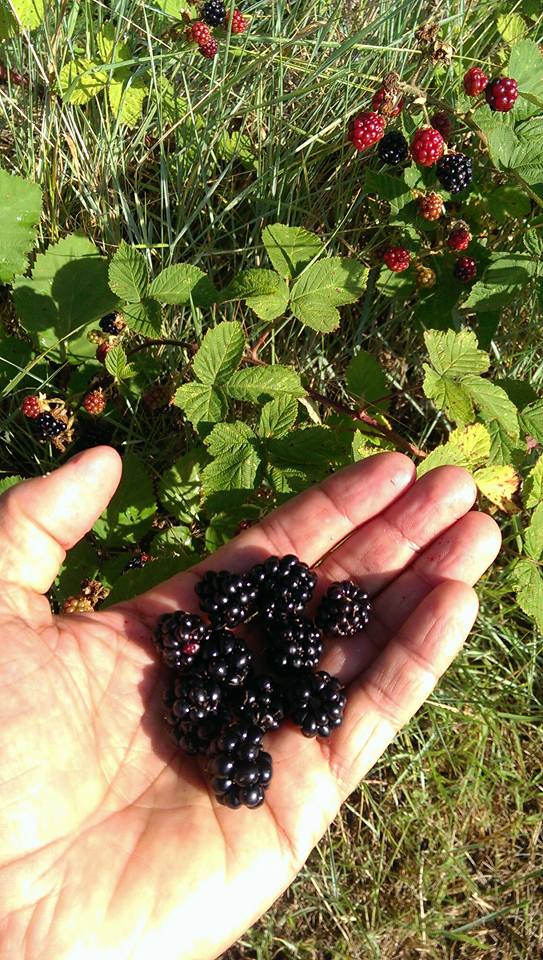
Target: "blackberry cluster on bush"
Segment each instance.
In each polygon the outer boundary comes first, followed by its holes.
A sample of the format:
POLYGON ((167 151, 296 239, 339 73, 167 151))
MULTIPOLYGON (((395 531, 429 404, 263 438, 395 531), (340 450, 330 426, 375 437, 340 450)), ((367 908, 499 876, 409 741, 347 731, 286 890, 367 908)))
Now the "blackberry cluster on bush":
MULTIPOLYGON (((179 610, 160 616, 152 638, 163 663, 172 671, 164 699, 165 720, 173 741, 188 755, 205 757, 205 767, 217 802, 232 808, 261 806, 272 777, 272 759, 263 746, 264 736, 288 720, 299 726, 305 737, 327 737, 342 721, 346 698, 339 680, 318 669, 323 646, 323 627, 307 616, 306 606, 311 600, 317 579, 316 574, 294 555, 271 557, 245 574, 208 571, 194 588, 204 614, 209 615, 209 624, 196 614, 179 610), (242 637, 230 629, 250 619, 262 636, 262 652, 271 672, 259 675, 255 670, 253 652, 242 637)), ((369 608, 366 595, 354 583, 346 582, 331 587, 318 608, 318 617, 333 636, 352 636, 366 623, 369 608)))
POLYGON ((37 439, 43 442, 58 437, 67 430, 67 424, 63 421, 57 418, 49 412, 43 412, 30 421, 32 429, 37 439))
POLYGON ((449 153, 438 161, 436 170, 437 177, 442 186, 452 194, 456 194, 466 188, 471 182, 473 174, 473 167, 471 158, 461 153, 449 153))
POLYGON ((391 131, 384 135, 378 144, 377 153, 381 161, 390 165, 396 165, 406 160, 409 153, 409 147, 406 138, 400 133, 396 131, 391 131))
POLYGON ((213 27, 221 25, 225 19, 226 15, 226 8, 224 2, 221 0, 209 0, 204 5, 202 11, 202 18, 205 23, 213 27))

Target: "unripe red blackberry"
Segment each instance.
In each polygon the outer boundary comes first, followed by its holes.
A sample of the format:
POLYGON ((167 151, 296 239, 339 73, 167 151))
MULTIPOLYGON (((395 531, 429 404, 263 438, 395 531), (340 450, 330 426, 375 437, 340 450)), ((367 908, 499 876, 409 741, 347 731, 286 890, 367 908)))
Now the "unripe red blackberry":
POLYGON ((398 116, 402 111, 404 104, 404 99, 396 96, 381 86, 373 95, 371 102, 372 110, 381 113, 388 118, 392 119, 398 116))
POLYGON ((212 38, 210 30, 207 24, 202 21, 196 21, 189 26, 186 32, 187 39, 191 42, 195 42, 200 46, 204 45, 210 42, 212 38))
POLYGON ((107 355, 114 345, 103 341, 97 348, 96 353, 96 359, 101 363, 105 363, 105 359, 107 355))
POLYGON ((466 250, 471 242, 472 236, 468 229, 462 226, 457 226, 452 230, 447 239, 447 243, 450 249, 454 251, 459 251, 466 250))
POLYGON ((448 113, 444 111, 436 111, 430 118, 430 123, 433 128, 439 131, 446 143, 448 142, 452 132, 453 126, 451 119, 448 113))
POLYGON ((437 192, 430 192, 419 197, 419 211, 422 217, 428 221, 435 221, 439 219, 444 212, 444 205, 442 197, 437 192))
POLYGON ((26 396, 21 405, 21 410, 24 416, 29 419, 36 419, 44 409, 42 402, 38 396, 26 396))
POLYGON ((489 81, 485 91, 485 98, 491 110, 499 112, 509 112, 512 108, 518 97, 518 86, 517 81, 512 78, 501 76, 489 81))
POLYGON ((202 56, 207 59, 213 59, 216 55, 218 51, 218 44, 216 40, 212 37, 208 42, 204 44, 199 46, 199 51, 202 56))
MULTIPOLYGON (((242 33, 247 29, 248 21, 238 9, 235 9, 232 15, 231 31, 233 35, 238 35, 242 33)), ((228 13, 225 18, 225 26, 228 27, 229 17, 228 13)))
POLYGON ((348 138, 353 144, 358 151, 363 151, 379 141, 383 137, 386 126, 386 122, 384 118, 377 113, 365 111, 359 114, 350 121, 348 134, 348 138))
POLYGON ((91 391, 85 395, 82 404, 87 413, 93 416, 99 416, 103 413, 106 406, 106 400, 102 388, 98 388, 98 389, 91 391))
POLYGON ((488 83, 488 77, 481 68, 477 66, 473 66, 464 74, 463 83, 466 94, 471 97, 476 97, 483 93, 488 83))
POLYGON ((410 254, 404 247, 395 247, 384 250, 383 259, 388 268, 394 272, 402 272, 408 268, 410 261, 410 254))
POLYGON ((80 596, 71 596, 66 599, 62 607, 62 614, 73 614, 93 612, 93 607, 91 603, 87 598, 80 596))
POLYGON ((411 144, 411 154, 415 162, 420 165, 428 167, 434 165, 444 153, 445 142, 440 132, 432 127, 426 127, 416 131, 411 144))
POLYGON ((462 282, 468 282, 474 279, 477 274, 477 268, 475 260, 469 257, 461 257, 456 262, 454 266, 454 276, 462 282))

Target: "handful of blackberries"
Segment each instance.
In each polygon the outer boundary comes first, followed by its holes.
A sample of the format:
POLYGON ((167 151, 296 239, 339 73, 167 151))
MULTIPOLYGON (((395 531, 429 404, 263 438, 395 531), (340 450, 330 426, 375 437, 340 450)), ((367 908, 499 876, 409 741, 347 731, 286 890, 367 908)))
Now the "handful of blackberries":
POLYGON ((165 664, 173 671, 164 698, 167 723, 174 739, 187 754, 204 756, 211 786, 219 802, 232 808, 260 806, 272 776, 272 757, 263 748, 264 735, 288 720, 299 726, 305 737, 327 737, 342 722, 346 697, 339 680, 316 668, 322 653, 324 636, 337 638, 355 636, 367 625, 370 607, 366 593, 350 580, 332 584, 319 603, 314 621, 304 615, 317 583, 317 575, 294 555, 279 557, 272 556, 243 575, 209 570, 195 587, 200 605, 209 622, 193 613, 178 611, 161 616, 154 632, 154 643, 165 664), (234 628, 249 621, 261 638, 260 650, 253 652, 234 628), (266 663, 266 672, 257 671, 256 658, 266 663))

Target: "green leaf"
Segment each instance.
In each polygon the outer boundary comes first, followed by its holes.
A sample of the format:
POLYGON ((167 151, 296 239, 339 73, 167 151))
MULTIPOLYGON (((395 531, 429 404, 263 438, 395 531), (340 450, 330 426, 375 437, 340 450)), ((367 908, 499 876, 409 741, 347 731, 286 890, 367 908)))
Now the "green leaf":
POLYGON ((193 16, 195 12, 194 5, 187 0, 154 0, 157 7, 161 8, 164 13, 178 20, 182 19, 182 15, 186 12, 193 16))
POLYGON ((277 292, 254 297, 250 297, 246 298, 246 305, 261 319, 268 323, 284 314, 288 306, 290 293, 287 284, 280 278, 280 284, 277 292))
POLYGON ((521 16, 515 13, 509 13, 507 14, 502 14, 497 17, 497 28, 505 42, 511 45, 520 40, 526 35, 527 27, 521 16))
POLYGON ((513 466, 509 465, 488 465, 475 471, 473 477, 480 492, 492 503, 505 512, 512 514, 518 512, 518 507, 513 499, 517 493, 522 479, 513 466))
MULTIPOLYGON (((543 65, 539 46, 535 41, 524 39, 517 43, 511 51, 508 68, 508 75, 514 77, 517 81, 521 97, 527 98, 529 103, 535 102, 543 103, 543 65)), ((518 103, 514 109, 517 112, 518 103)))
POLYGON ((192 524, 199 513, 201 490, 201 457, 203 452, 201 448, 195 447, 176 460, 172 467, 163 473, 158 486, 158 496, 165 509, 183 523, 192 524))
POLYGON ((78 595, 81 589, 81 581, 87 578, 99 578, 100 561, 95 549, 87 540, 82 540, 66 553, 65 559, 61 566, 60 571, 55 583, 57 597, 62 601, 71 595, 78 595))
POLYGON ((108 352, 105 358, 105 365, 106 369, 118 384, 128 379, 135 375, 134 367, 128 362, 126 354, 122 346, 118 345, 111 348, 108 352))
POLYGON ((121 481, 109 505, 94 525, 93 530, 100 539, 107 540, 110 544, 127 543, 135 543, 151 525, 152 518, 156 512, 156 506, 152 482, 141 460, 137 455, 125 453, 123 460, 123 469, 121 481))
POLYGON ((89 239, 73 234, 48 247, 46 253, 37 256, 31 278, 18 278, 14 284, 14 297, 17 314, 27 330, 37 336, 40 349, 50 349, 49 357, 56 360, 65 356, 66 352, 78 357, 89 357, 94 355, 96 347, 88 342, 84 328, 114 309, 116 301, 109 288, 107 277, 107 262, 89 239))
POLYGON ((131 77, 127 80, 122 77, 110 76, 108 86, 108 99, 112 112, 119 122, 131 127, 135 126, 141 118, 145 99, 150 91, 143 77, 131 77))
POLYGON ((195 375, 202 383, 211 385, 224 383, 229 380, 236 370, 241 360, 245 347, 245 339, 241 324, 236 321, 225 321, 207 331, 192 364, 192 368, 195 375))
POLYGON ((6 492, 7 490, 21 482, 24 479, 20 476, 16 475, 12 476, 3 477, 0 481, 0 495, 6 492))
POLYGON ((108 73, 101 68, 101 64, 88 58, 79 58, 64 64, 59 73, 58 79, 61 96, 66 102, 76 104, 86 104, 105 87, 108 81, 108 73))
POLYGON ((490 156, 493 162, 498 169, 507 169, 511 167, 513 158, 519 146, 519 142, 512 128, 502 123, 486 130, 486 137, 490 156))
POLYGON ((258 439, 252 430, 242 422, 217 424, 205 440, 209 452, 215 459, 205 467, 202 473, 203 490, 206 495, 225 490, 244 489, 253 489, 261 460, 258 439))
POLYGON ((537 440, 538 443, 543 444, 543 399, 530 404, 523 409, 520 415, 521 425, 525 433, 537 440))
POLYGON ((283 467, 294 467, 314 479, 319 479, 331 471, 338 462, 341 456, 336 436, 333 431, 325 427, 315 426, 291 431, 285 438, 272 439, 267 443, 271 462, 274 466, 283 467))
POLYGON ((162 326, 162 317, 160 308, 156 301, 146 298, 138 303, 126 303, 122 305, 121 310, 122 315, 130 330, 145 337, 153 338, 160 335, 162 326))
POLYGON ((448 378, 435 373, 428 365, 424 363, 425 376, 423 384, 423 390, 426 396, 433 401, 437 408, 442 410, 454 421, 461 424, 471 423, 474 419, 474 410, 470 399, 458 383, 448 378))
POLYGON ((112 259, 109 268, 109 281, 111 289, 120 298, 130 303, 138 303, 146 296, 148 281, 147 267, 145 259, 141 253, 123 241, 112 259))
POLYGON ((516 587, 518 604, 524 612, 535 620, 539 631, 543 631, 543 578, 536 563, 528 559, 521 559, 516 565, 513 572, 513 576, 516 587))
POLYGON ((462 379, 461 386, 479 410, 484 420, 496 420, 512 437, 519 437, 519 427, 517 409, 504 390, 495 384, 481 377, 469 376, 462 379))
POLYGON ((239 371, 232 376, 226 387, 228 393, 233 399, 256 403, 278 396, 290 396, 295 398, 305 396, 305 391, 301 383, 299 373, 292 368, 280 365, 268 365, 260 367, 250 367, 239 371))
POLYGON ((199 559, 198 555, 193 548, 193 538, 190 529, 185 526, 179 525, 166 529, 153 538, 152 545, 153 555, 158 557, 162 556, 167 557, 178 557, 188 561, 189 564, 196 563, 199 559))
POLYGON ((521 410, 532 402, 537 400, 537 394, 533 386, 525 380, 510 378, 502 378, 494 382, 504 390, 511 401, 514 403, 518 410, 521 410))
POLYGON ((129 44, 121 38, 114 24, 109 21, 103 24, 101 29, 96 36, 97 47, 103 62, 106 64, 118 64, 131 59, 132 53, 129 44))
POLYGON ((209 306, 214 300, 216 296, 216 291, 204 272, 196 266, 187 263, 171 265, 162 271, 153 280, 148 291, 148 296, 162 303, 173 305, 187 305, 192 298, 198 305, 209 306), (206 302, 201 302, 203 297, 206 302))
POLYGON ((520 291, 534 274, 536 269, 535 259, 529 254, 524 253, 512 254, 504 252, 490 253, 490 262, 481 279, 474 284, 467 298, 463 303, 463 309, 479 312, 500 309, 520 291))
POLYGON ((238 131, 234 131, 231 133, 224 131, 216 143, 215 148, 217 155, 222 159, 228 161, 232 161, 236 160, 248 167, 257 168, 257 159, 252 141, 250 137, 238 131))
POLYGON ((346 372, 346 384, 351 393, 382 410, 386 410, 389 405, 389 400, 385 399, 389 390, 384 372, 375 358, 368 351, 360 350, 349 363, 346 372), (380 402, 375 404, 375 400, 380 402))
POLYGON ((223 419, 227 411, 226 401, 222 393, 210 385, 196 382, 184 384, 177 389, 173 403, 182 409, 194 427, 200 423, 214 423, 223 419))
POLYGON ((244 300, 249 297, 259 297, 277 294, 281 286, 281 279, 275 271, 261 268, 252 268, 240 272, 228 285, 220 297, 220 302, 228 302, 234 300, 244 300))
POLYGON ((110 594, 102 607, 104 609, 114 604, 127 601, 155 587, 191 566, 194 561, 193 555, 187 554, 185 558, 178 556, 157 559, 150 562, 140 569, 132 569, 121 575, 114 584, 110 594))
POLYGON ((359 429, 354 432, 351 446, 351 450, 353 461, 357 462, 375 454, 380 451, 396 450, 395 445, 387 439, 376 434, 366 433, 359 429))
POLYGON ((490 361, 487 352, 478 349, 476 334, 469 330, 463 330, 457 333, 451 329, 445 332, 433 330, 424 332, 424 338, 431 362, 437 373, 453 378, 461 377, 467 374, 480 373, 488 370, 490 361))
POLYGON ((519 442, 511 437, 497 421, 488 421, 486 425, 491 439, 490 451, 488 461, 490 465, 495 464, 499 464, 503 465, 512 463, 516 463, 522 458, 524 454, 519 442))
POLYGON ((500 224, 505 223, 509 218, 518 219, 528 216, 531 210, 531 201, 524 191, 519 187, 511 185, 502 185, 492 190, 487 197, 487 204, 489 211, 495 220, 500 224))
POLYGON ((1 243, 0 266, 0 283, 10 282, 16 274, 24 274, 28 264, 28 254, 36 241, 36 226, 40 220, 42 203, 42 193, 39 185, 17 176, 10 175, 7 171, 0 169, 0 231, 1 243))
POLYGON ((378 172, 368 168, 366 171, 364 179, 364 187, 369 194, 374 194, 381 200, 386 200, 390 205, 391 216, 396 217, 399 213, 412 198, 411 188, 401 178, 382 172, 378 172))
POLYGON ((541 560, 543 553, 543 503, 539 503, 532 515, 530 523, 525 532, 524 541, 526 554, 535 560, 541 560))
POLYGON ((417 467, 417 477, 419 478, 433 469, 440 466, 449 465, 455 465, 468 469, 468 461, 462 450, 449 442, 445 444, 437 447, 432 451, 428 455, 417 467))
POLYGON ((528 474, 524 483, 523 494, 523 501, 525 508, 529 509, 538 505, 543 499, 543 455, 541 455, 532 469, 528 474))
POLYGON ((298 278, 294 284, 291 294, 291 308, 294 315, 305 324, 320 332, 329 332, 339 326, 340 316, 336 308, 341 305, 354 302, 359 298, 365 288, 368 271, 359 261, 345 258, 334 257, 318 261, 307 268, 298 278))
POLYGON ((314 259, 324 253, 324 247, 320 239, 314 234, 301 227, 292 227, 277 223, 265 228, 262 235, 263 242, 273 267, 282 278, 294 279, 300 271, 314 259))
POLYGON ((275 399, 265 404, 262 408, 259 421, 258 432, 259 436, 263 438, 285 436, 292 428, 296 421, 298 413, 298 405, 297 400, 289 396, 280 396, 275 399))
POLYGON ((22 29, 32 30, 36 28, 43 22, 45 15, 45 0, 10 0, 9 5, 3 0, 3 8, 0 8, 0 39, 7 39, 17 33, 22 29))

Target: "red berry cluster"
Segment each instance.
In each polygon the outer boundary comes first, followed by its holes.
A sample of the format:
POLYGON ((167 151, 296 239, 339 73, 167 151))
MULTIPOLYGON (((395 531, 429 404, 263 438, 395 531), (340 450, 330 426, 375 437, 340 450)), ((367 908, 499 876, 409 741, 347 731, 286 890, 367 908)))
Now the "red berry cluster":
POLYGON ((443 154, 445 149, 445 142, 441 133, 436 129, 432 127, 425 127, 416 131, 411 144, 411 154, 415 162, 422 166, 429 167, 434 165, 440 158, 443 154))
POLYGON ((106 400, 102 388, 98 388, 87 393, 83 399, 82 405, 87 412, 88 413, 93 416, 99 416, 103 413, 106 406, 106 400))
MULTIPOLYGON (((186 37, 189 42, 197 44, 201 55, 205 58, 212 59, 217 55, 219 46, 208 24, 221 26, 219 19, 212 15, 207 24, 204 20, 198 20, 188 26, 186 33, 186 37)), ((225 14, 222 26, 226 29, 230 28, 232 35, 238 35, 244 32, 248 26, 248 19, 236 8, 230 17, 229 13, 225 14)), ((224 8, 218 15, 219 18, 224 13, 224 8)), ((206 17, 206 6, 202 14, 206 17)))
POLYGON ((390 270, 397 273, 402 272, 409 267, 410 259, 410 253, 403 247, 391 247, 384 251, 383 256, 383 260, 390 270))
POLYGON ((480 67, 473 66, 464 74, 464 90, 469 97, 476 97, 484 93, 486 101, 491 110, 498 112, 507 112, 511 110, 518 97, 518 85, 515 79, 504 76, 499 76, 490 80, 480 67))
POLYGON ((396 95, 382 86, 373 95, 371 101, 372 110, 376 112, 381 113, 389 119, 394 119, 400 114, 404 106, 404 99, 396 95))
POLYGON ((365 111, 353 118, 350 123, 348 137, 358 151, 362 151, 376 143, 383 137, 386 126, 386 120, 376 112, 365 111))
POLYGON ((29 419, 36 419, 41 413, 45 411, 46 407, 42 398, 38 396, 31 395, 24 398, 21 406, 21 410, 24 416, 29 419))

